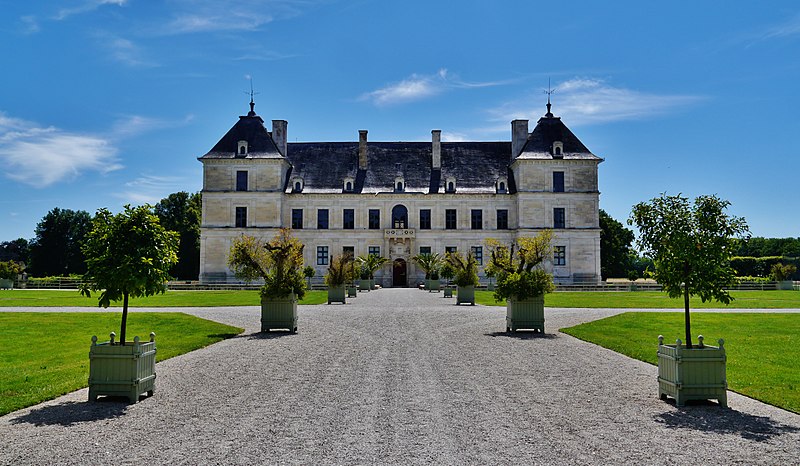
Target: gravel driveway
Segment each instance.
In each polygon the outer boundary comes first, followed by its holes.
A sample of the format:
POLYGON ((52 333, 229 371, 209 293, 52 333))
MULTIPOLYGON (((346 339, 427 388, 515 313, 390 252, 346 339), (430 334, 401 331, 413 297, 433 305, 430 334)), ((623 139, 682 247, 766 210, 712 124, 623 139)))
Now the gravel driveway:
POLYGON ((615 310, 547 309, 546 334, 505 334, 504 307, 454 306, 454 300, 414 289, 387 289, 360 294, 345 305, 301 306, 298 333, 258 334, 258 308, 182 309, 193 314, 247 328, 243 335, 158 364, 157 395, 131 406, 114 400, 88 404, 86 389, 0 418, 0 464, 128 464, 146 462, 157 464, 383 464, 390 463, 491 464, 800 464, 800 416, 729 392, 729 410, 707 403, 678 408, 657 398, 656 368, 560 333, 555 329, 621 312, 615 310))

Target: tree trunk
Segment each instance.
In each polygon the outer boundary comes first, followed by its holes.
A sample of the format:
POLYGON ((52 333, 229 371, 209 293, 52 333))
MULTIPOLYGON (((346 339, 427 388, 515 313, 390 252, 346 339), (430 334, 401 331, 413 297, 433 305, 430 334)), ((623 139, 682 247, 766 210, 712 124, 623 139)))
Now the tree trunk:
POLYGON ((128 299, 129 297, 128 292, 123 292, 123 310, 121 323, 120 336, 120 344, 125 347, 126 329, 128 308, 128 299))
POLYGON ((684 292, 685 314, 685 330, 686 344, 687 348, 692 348, 691 337, 690 312, 690 306, 689 302, 690 298, 688 286, 685 282, 684 287, 684 292))

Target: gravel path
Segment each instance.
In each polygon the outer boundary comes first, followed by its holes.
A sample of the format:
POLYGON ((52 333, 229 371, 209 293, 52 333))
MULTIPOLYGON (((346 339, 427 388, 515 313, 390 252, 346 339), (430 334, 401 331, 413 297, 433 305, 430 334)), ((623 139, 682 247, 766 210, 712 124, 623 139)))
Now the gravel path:
POLYGON ((505 334, 504 307, 455 306, 451 299, 413 289, 387 289, 361 294, 346 305, 301 306, 298 333, 258 334, 258 308, 202 308, 181 310, 248 329, 240 336, 158 364, 157 395, 131 406, 117 401, 86 403, 87 389, 0 418, 0 464, 128 464, 148 461, 158 464, 373 464, 377 463, 498 464, 800 464, 800 416, 729 392, 729 410, 710 403, 678 408, 657 398, 656 368, 557 332, 559 328, 621 312, 617 310, 547 309, 547 334, 505 334))

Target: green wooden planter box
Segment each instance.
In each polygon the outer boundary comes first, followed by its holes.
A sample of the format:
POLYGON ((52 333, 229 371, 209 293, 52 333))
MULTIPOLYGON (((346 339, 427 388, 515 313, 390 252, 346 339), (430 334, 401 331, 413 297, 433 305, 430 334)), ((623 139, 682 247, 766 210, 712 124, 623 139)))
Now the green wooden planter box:
POLYGON ((297 332, 297 300, 296 295, 292 294, 284 298, 262 298, 261 305, 261 332, 267 332, 273 329, 287 329, 292 333, 297 332))
POLYGON ((463 303, 467 303, 475 306, 475 290, 474 286, 458 286, 457 291, 456 304, 459 305, 463 303))
POLYGON ((537 330, 542 333, 545 333, 544 320, 544 295, 538 296, 523 300, 518 300, 511 298, 507 300, 506 332, 513 332, 519 329, 528 329, 537 330))
POLYGON ((156 376, 155 370, 156 354, 155 333, 150 333, 150 342, 141 342, 138 336, 134 338, 133 344, 129 342, 122 346, 114 342, 116 335, 112 332, 110 341, 97 344, 97 336, 93 336, 89 354, 90 361, 89 388, 88 401, 95 401, 99 395, 112 396, 126 396, 131 403, 136 403, 143 392, 152 397, 156 376))
POLYGON ((357 286, 353 285, 348 285, 346 288, 347 292, 347 296, 348 298, 352 298, 357 297, 357 286))
POLYGON ((779 281, 777 282, 776 283, 776 289, 779 290, 794 290, 793 281, 779 281))
POLYGON ((659 394, 660 398, 665 400, 668 396, 674 398, 677 406, 684 406, 687 400, 701 400, 716 399, 721 407, 727 407, 726 353, 724 346, 724 340, 720 339, 718 347, 703 345, 703 336, 698 337, 699 344, 690 349, 683 345, 681 340, 677 340, 675 345, 663 345, 663 336, 659 336, 658 359, 658 374, 659 394))
POLYGON ((426 279, 425 282, 425 288, 430 292, 439 292, 441 289, 441 282, 440 280, 426 279))
POLYGON ((443 290, 444 293, 443 297, 446 298, 452 298, 453 296, 453 288, 449 286, 445 286, 443 290))
POLYGON ((13 289, 13 287, 14 281, 9 279, 0 279, 0 289, 13 289))
POLYGON ((334 287, 329 286, 327 292, 328 300, 328 304, 331 304, 333 302, 339 302, 346 305, 345 289, 345 285, 339 286, 332 286, 334 287))
POLYGON ((358 287, 359 291, 371 291, 371 290, 373 286, 372 284, 374 282, 370 279, 361 279, 360 278, 358 287))

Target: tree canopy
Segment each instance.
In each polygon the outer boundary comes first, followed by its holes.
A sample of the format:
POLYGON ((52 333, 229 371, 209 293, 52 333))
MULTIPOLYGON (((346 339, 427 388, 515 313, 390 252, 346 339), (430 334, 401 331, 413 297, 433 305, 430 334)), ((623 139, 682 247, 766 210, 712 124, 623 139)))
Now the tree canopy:
POLYGON ((41 277, 48 276, 66 276, 72 274, 80 274, 86 271, 85 261, 81 246, 91 226, 91 215, 85 211, 75 211, 68 209, 54 208, 43 217, 36 227, 35 236, 30 245, 30 263, 27 268, 30 274, 41 277))
POLYGON ((98 210, 92 222, 92 229, 88 234, 83 249, 86 259, 87 267, 81 292, 84 296, 91 296, 91 292, 100 291, 98 301, 100 306, 107 308, 112 301, 123 300, 123 310, 120 337, 120 344, 125 344, 126 327, 129 297, 149 296, 166 291, 166 282, 170 279, 169 270, 177 262, 178 234, 167 230, 162 226, 149 205, 134 207, 126 205, 123 212, 115 215, 105 208, 98 210))
POLYGON ((633 252, 631 246, 634 239, 634 233, 629 229, 625 228, 622 223, 614 219, 603 210, 599 210, 599 223, 601 230, 600 239, 601 261, 601 274, 603 279, 627 277, 629 271, 633 269, 630 254, 633 252))
POLYGON ((732 282, 735 276, 730 261, 737 239, 749 232, 744 218, 729 215, 725 212, 730 203, 713 195, 698 196, 690 206, 688 198, 679 195, 671 196, 663 194, 659 197, 635 205, 628 223, 637 225, 639 232, 637 243, 645 255, 652 257, 655 267, 654 276, 671 298, 684 297, 685 309, 686 345, 691 348, 691 335, 689 305, 689 296, 698 295, 703 302, 713 299, 727 304, 733 299, 724 288, 732 282))
POLYGON ((291 235, 291 229, 281 229, 271 241, 267 242, 251 236, 243 235, 232 242, 227 263, 236 277, 247 282, 261 279, 265 282, 260 292, 263 298, 282 298, 295 294, 299 300, 304 297, 306 290, 303 272, 303 253, 304 245, 296 238, 291 235))
POLYGON ((199 275, 200 249, 200 229, 202 209, 200 193, 174 192, 156 204, 154 210, 164 228, 178 233, 180 238, 178 252, 178 263, 169 271, 174 277, 184 280, 196 280, 199 275))
POLYGON ((0 261, 14 261, 20 263, 29 263, 30 246, 28 240, 20 238, 15 240, 0 242, 0 261))

